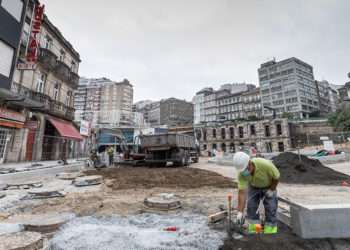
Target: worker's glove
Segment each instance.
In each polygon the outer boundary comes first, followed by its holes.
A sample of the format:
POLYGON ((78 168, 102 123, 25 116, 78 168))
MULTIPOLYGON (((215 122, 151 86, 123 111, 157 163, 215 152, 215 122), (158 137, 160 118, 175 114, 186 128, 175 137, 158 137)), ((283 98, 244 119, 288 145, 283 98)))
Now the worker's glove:
POLYGON ((245 217, 243 213, 242 212, 238 212, 237 215, 236 219, 236 223, 240 225, 243 225, 245 221, 245 217))
POLYGON ((276 195, 277 195, 277 191, 275 190, 268 189, 265 194, 265 195, 267 198, 271 198, 276 195))

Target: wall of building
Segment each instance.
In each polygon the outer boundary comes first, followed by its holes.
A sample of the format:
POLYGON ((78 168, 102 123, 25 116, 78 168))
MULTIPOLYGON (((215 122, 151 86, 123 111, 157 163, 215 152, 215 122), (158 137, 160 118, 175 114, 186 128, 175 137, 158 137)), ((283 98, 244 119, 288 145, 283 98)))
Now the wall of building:
POLYGON ((280 151, 278 145, 283 143, 283 151, 291 149, 290 131, 287 119, 277 119, 275 120, 264 120, 252 122, 245 122, 225 123, 224 125, 197 127, 195 128, 197 136, 200 133, 200 140, 199 138, 200 146, 202 151, 212 151, 216 146, 216 149, 228 152, 234 152, 242 148, 252 147, 256 148, 259 152, 280 151), (269 129, 269 134, 266 133, 266 125, 269 129))

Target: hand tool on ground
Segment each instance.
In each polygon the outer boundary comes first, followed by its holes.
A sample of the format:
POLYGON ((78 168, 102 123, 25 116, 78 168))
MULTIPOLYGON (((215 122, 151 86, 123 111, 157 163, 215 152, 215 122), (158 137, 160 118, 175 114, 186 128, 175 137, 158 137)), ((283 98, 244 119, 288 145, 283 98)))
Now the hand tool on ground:
POLYGON ((228 198, 228 207, 227 212, 228 210, 227 225, 227 232, 229 237, 233 237, 235 239, 240 239, 247 235, 243 227, 243 224, 239 224, 235 221, 232 220, 232 195, 229 195, 228 198))

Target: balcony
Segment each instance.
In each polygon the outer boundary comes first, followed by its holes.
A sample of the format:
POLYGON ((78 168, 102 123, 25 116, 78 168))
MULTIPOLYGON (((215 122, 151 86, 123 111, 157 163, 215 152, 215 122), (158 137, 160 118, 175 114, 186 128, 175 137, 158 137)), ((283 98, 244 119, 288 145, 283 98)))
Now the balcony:
POLYGON ((70 72, 70 82, 74 90, 75 89, 78 87, 80 77, 79 76, 79 75, 73 72, 70 72))
POLYGON ((42 111, 43 111, 54 116, 69 120, 73 120, 74 118, 74 111, 75 111, 73 107, 69 107, 62 103, 52 99, 51 97, 45 94, 41 93, 35 91, 25 87, 17 83, 13 82, 12 89, 11 88, 12 91, 28 98, 36 101, 45 105, 42 111))
POLYGON ((41 63, 42 67, 49 71, 51 71, 55 69, 57 62, 57 57, 53 52, 48 49, 44 48, 40 48, 38 60, 41 63))
POLYGON ((59 61, 55 61, 57 62, 56 65, 55 69, 56 77, 65 82, 69 82, 70 80, 70 70, 69 66, 64 63, 65 62, 59 61))

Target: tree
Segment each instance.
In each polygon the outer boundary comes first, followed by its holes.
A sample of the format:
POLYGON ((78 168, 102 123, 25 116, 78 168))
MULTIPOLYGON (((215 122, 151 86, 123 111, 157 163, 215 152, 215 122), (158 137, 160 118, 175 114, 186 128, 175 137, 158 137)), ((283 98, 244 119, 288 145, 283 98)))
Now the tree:
POLYGON ((340 110, 333 114, 328 118, 329 123, 338 131, 350 131, 350 109, 349 107, 340 110))
POLYGON ((288 118, 286 119, 290 120, 294 118, 292 113, 285 112, 282 114, 282 118, 288 118))

